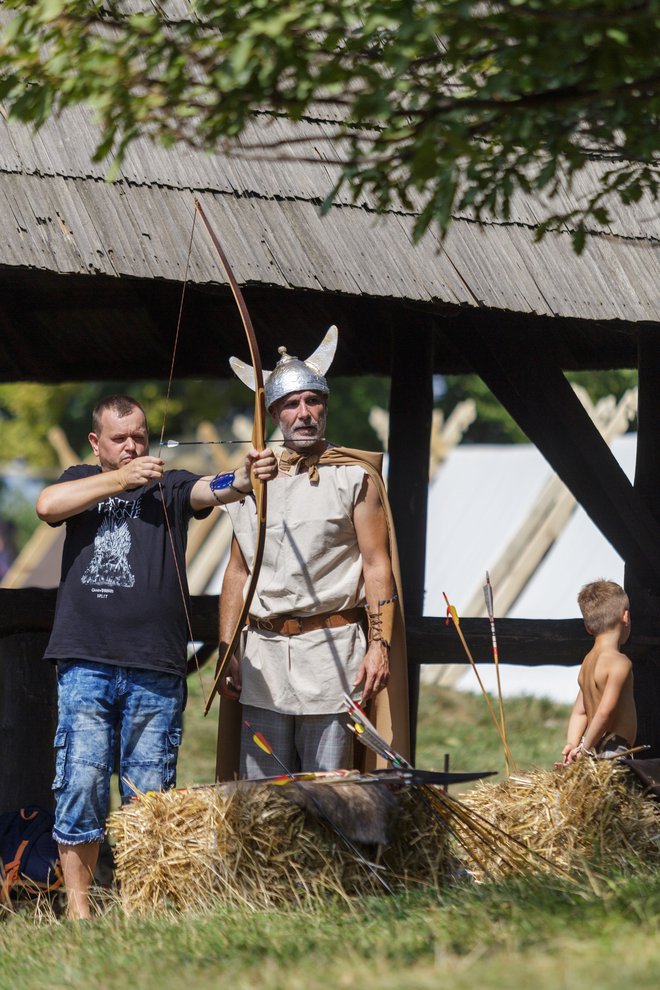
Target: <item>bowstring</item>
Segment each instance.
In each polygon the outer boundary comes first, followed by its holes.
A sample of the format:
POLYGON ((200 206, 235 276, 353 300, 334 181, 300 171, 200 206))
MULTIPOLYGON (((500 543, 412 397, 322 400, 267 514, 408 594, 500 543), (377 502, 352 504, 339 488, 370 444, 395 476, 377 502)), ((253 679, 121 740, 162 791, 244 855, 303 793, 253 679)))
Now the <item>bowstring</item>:
MULTIPOLYGON (((200 684, 204 707, 206 707, 207 699, 193 632, 190 610, 187 603, 183 577, 177 555, 164 492, 160 479, 158 485, 160 491, 166 527, 172 551, 180 593, 185 615, 189 639, 192 648, 195 665, 200 684)), ((163 414, 159 448, 162 448, 173 381, 175 363, 184 309, 184 302, 188 285, 191 258, 197 215, 196 209, 193 213, 193 218, 189 241, 178 315, 163 414)))

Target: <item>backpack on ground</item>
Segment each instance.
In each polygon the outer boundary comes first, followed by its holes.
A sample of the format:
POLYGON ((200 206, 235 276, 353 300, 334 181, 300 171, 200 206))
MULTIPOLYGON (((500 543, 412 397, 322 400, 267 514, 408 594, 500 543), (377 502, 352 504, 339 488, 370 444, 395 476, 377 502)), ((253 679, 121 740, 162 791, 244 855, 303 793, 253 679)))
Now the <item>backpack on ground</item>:
POLYGON ((0 815, 0 899, 7 902, 12 889, 20 888, 30 891, 54 891, 62 885, 62 878, 57 846, 52 834, 54 819, 53 813, 38 805, 32 805, 0 815))

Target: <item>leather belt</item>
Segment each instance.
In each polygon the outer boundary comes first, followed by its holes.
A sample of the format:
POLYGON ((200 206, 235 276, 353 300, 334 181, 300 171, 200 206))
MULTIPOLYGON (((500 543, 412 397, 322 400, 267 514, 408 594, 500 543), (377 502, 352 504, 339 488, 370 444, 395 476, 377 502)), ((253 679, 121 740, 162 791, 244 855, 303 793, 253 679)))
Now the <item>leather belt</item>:
POLYGON ((325 628, 334 628, 362 621, 365 615, 364 608, 356 607, 332 613, 324 613, 312 616, 300 617, 285 616, 269 618, 258 618, 252 615, 248 615, 247 623, 249 627, 272 632, 287 636, 293 636, 325 628))

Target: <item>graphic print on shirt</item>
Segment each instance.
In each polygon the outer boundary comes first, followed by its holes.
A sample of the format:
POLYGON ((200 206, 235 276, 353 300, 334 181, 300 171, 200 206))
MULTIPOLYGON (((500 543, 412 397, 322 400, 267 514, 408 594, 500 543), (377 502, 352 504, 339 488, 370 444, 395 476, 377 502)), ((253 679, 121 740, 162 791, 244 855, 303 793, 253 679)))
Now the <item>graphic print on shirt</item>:
POLYGON ((140 517, 141 497, 132 502, 112 497, 98 504, 98 511, 104 515, 94 541, 94 552, 92 558, 81 579, 82 584, 132 588, 136 582, 128 559, 132 543, 130 531, 126 519, 140 517))

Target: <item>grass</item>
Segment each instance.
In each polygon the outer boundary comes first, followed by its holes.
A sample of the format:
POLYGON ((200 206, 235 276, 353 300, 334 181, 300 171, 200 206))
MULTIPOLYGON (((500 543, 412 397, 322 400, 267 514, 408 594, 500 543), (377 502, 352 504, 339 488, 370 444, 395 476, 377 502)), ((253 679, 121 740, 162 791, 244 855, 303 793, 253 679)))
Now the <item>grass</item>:
MULTIPOLYGON (((490 712, 482 697, 430 685, 422 685, 420 696, 416 765, 428 769, 443 769, 445 754, 449 754, 450 769, 458 771, 495 770, 502 774, 505 768, 501 743, 490 712)), ((565 742, 569 707, 534 697, 510 699, 505 705, 507 738, 516 765, 521 769, 536 767, 550 768, 559 757, 565 742)), ((498 712, 496 700, 491 698, 493 709, 498 712)))
POLYGON ((194 986, 224 990, 229 981, 238 990, 314 990, 327 987, 360 988, 371 985, 391 990, 439 987, 526 987, 533 984, 536 990, 596 986, 601 990, 616 990, 630 982, 639 990, 656 987, 660 954, 657 920, 660 908, 660 876, 600 880, 594 889, 576 892, 548 882, 528 881, 448 890, 439 900, 426 897, 363 899, 351 910, 334 902, 310 913, 218 911, 202 916, 127 920, 115 911, 92 923, 39 926, 18 918, 0 928, 0 949, 3 953, 0 988, 67 987, 73 990, 118 990, 127 986, 184 990, 194 986))
MULTIPOLYGON (((0 916, 0 989, 121 990, 127 987, 166 990, 227 990, 310 990, 377 987, 381 990, 464 990, 534 986, 534 990, 582 990, 586 986, 617 990, 630 983, 638 990, 656 990, 660 965, 660 873, 645 872, 632 876, 593 877, 583 888, 571 888, 546 878, 447 888, 439 898, 425 894, 393 898, 361 898, 349 906, 331 901, 312 912, 217 910, 206 915, 127 919, 115 908, 91 923, 36 924, 32 915, 0 916)), ((503 768, 497 736, 482 699, 445 689, 423 687, 416 763, 421 767, 442 767, 446 751, 455 770, 503 768)), ((520 768, 532 765, 550 766, 561 750, 569 709, 536 699, 522 699, 507 705, 510 742, 520 768)), ((201 718, 200 685, 193 682, 179 775, 181 785, 213 779, 216 717, 201 718)))

